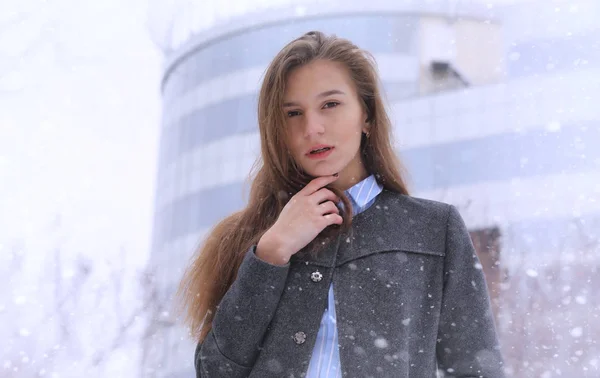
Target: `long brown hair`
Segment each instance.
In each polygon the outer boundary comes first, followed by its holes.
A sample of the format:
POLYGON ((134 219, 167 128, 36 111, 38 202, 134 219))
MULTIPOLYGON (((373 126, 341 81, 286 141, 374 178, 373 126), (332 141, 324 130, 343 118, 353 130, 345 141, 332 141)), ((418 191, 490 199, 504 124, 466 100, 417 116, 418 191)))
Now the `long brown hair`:
MULTIPOLYGON (((366 170, 371 174, 388 190, 404 194, 409 194, 402 174, 404 170, 392 146, 392 126, 385 108, 375 63, 371 54, 359 48, 348 40, 311 31, 287 44, 272 61, 266 72, 259 95, 258 110, 258 121, 261 145, 261 156, 256 162, 247 205, 244 209, 227 217, 217 224, 195 254, 181 281, 177 295, 181 311, 185 313, 185 321, 194 337, 201 343, 211 328, 212 320, 217 306, 234 281, 245 254, 275 222, 279 214, 290 198, 302 188, 311 178, 302 173, 287 150, 284 126, 286 121, 282 105, 288 75, 294 69, 320 59, 342 63, 347 67, 362 103, 366 110, 370 129, 368 137, 363 134, 361 151, 366 170)), ((344 220, 343 228, 349 227, 352 213, 347 211, 342 213, 344 220)), ((345 209, 350 209, 350 201, 338 190, 332 189, 343 200, 345 209)), ((330 231, 339 232, 340 227, 330 227, 330 231)))

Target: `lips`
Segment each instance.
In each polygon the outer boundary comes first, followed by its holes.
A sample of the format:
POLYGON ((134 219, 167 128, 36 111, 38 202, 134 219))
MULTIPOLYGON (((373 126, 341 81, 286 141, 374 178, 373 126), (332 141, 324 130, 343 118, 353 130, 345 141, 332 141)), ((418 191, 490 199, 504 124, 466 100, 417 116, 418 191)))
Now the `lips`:
POLYGON ((327 145, 318 145, 311 147, 311 149, 305 154, 308 155, 313 155, 321 153, 326 152, 334 148, 333 146, 327 145))

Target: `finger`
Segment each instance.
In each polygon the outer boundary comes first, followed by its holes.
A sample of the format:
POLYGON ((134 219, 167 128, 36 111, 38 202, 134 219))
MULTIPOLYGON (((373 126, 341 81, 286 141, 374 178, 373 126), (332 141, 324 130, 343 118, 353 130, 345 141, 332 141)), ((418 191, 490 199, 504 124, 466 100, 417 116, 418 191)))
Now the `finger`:
POLYGON ((339 214, 339 210, 337 206, 332 202, 331 201, 327 201, 319 205, 320 213, 320 215, 333 214, 339 214))
POLYGON ((338 214, 328 214, 323 217, 324 218, 325 218, 327 225, 336 224, 341 225, 343 222, 343 218, 338 214))
POLYGON ((324 176, 318 177, 310 181, 304 188, 299 191, 307 196, 312 194, 322 188, 338 179, 338 176, 331 175, 329 176, 324 176))
POLYGON ((324 202, 327 201, 331 201, 335 203, 336 203, 340 201, 340 199, 334 192, 329 189, 325 188, 321 188, 321 189, 311 195, 310 198, 311 202, 315 204, 319 204, 324 202))

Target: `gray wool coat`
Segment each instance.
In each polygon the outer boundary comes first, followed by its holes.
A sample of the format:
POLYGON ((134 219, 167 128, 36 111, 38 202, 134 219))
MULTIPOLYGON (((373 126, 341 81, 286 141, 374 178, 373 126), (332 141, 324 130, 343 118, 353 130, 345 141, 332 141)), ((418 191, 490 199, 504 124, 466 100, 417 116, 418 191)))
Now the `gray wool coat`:
POLYGON ((354 217, 351 230, 337 237, 314 258, 300 250, 286 266, 275 266, 260 260, 254 253, 254 247, 247 252, 236 279, 220 303, 214 317, 212 330, 196 349, 195 362, 197 377, 258 377, 305 377, 327 301, 329 285, 333 282, 336 307, 341 369, 344 377, 403 377, 426 378, 436 377, 437 369, 443 370, 446 377, 476 377, 497 378, 504 377, 503 364, 484 276, 466 227, 456 208, 447 204, 408 196, 384 190, 371 207, 354 217))

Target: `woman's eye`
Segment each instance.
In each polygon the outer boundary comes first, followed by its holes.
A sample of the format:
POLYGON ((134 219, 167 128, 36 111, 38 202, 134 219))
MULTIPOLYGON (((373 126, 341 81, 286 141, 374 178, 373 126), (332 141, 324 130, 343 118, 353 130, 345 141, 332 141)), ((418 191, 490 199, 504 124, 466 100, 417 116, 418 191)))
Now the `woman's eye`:
POLYGON ((287 113, 288 117, 293 117, 298 115, 301 113, 298 111, 288 111, 287 113))
POLYGON ((336 102, 327 102, 324 106, 324 108, 332 108, 340 104, 336 102))

